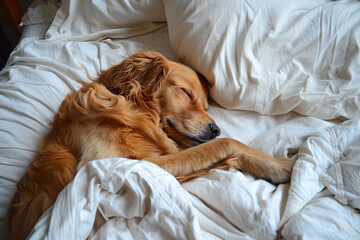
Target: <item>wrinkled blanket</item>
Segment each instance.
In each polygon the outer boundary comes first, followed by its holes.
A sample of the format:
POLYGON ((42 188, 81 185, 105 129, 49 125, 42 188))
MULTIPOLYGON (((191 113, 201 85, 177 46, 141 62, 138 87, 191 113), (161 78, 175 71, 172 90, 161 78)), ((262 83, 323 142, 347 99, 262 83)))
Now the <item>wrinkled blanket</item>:
POLYGON ((82 168, 73 182, 62 191, 53 208, 44 215, 35 228, 30 239, 84 239, 90 234, 90 239, 102 239, 106 237, 110 239, 246 239, 250 236, 257 239, 269 239, 276 238, 276 230, 283 228, 281 232, 286 239, 315 239, 356 239, 360 236, 359 228, 360 218, 358 210, 360 201, 359 182, 360 178, 359 161, 360 120, 346 122, 339 126, 327 128, 310 137, 301 147, 294 170, 291 185, 285 184, 274 186, 262 180, 257 180, 238 172, 212 171, 211 175, 181 185, 167 172, 148 162, 124 159, 105 159, 94 161, 82 168), (108 221, 93 233, 93 226, 97 211, 108 221))

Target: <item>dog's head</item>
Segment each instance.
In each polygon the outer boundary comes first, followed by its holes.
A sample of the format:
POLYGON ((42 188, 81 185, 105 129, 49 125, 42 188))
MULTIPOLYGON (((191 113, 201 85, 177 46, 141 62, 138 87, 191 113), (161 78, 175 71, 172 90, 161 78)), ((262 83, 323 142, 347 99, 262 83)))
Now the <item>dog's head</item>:
POLYGON ((213 120, 206 112, 208 105, 208 93, 206 81, 194 71, 190 68, 180 63, 168 60, 159 53, 147 51, 134 54, 127 58, 120 64, 104 72, 100 75, 99 82, 103 84, 111 91, 115 94, 120 94, 124 96, 129 100, 134 101, 139 107, 156 113, 159 117, 163 128, 167 135, 183 147, 191 147, 208 141, 220 135, 220 130, 213 120))

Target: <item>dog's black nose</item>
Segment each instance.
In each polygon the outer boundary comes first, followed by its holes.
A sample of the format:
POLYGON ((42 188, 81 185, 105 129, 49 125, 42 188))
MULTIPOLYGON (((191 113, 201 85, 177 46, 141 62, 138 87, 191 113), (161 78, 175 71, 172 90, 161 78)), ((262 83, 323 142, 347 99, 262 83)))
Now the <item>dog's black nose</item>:
POLYGON ((210 131, 213 135, 215 137, 220 135, 221 134, 221 130, 220 129, 216 124, 212 123, 210 123, 209 126, 210 131))

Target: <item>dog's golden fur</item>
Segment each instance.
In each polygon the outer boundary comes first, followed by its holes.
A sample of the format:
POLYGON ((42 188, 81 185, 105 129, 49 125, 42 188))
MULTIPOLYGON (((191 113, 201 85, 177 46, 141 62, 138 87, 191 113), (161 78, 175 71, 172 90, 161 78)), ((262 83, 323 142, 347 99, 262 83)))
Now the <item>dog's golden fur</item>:
POLYGON ((179 63, 171 61, 156 52, 140 52, 129 57, 120 64, 101 73, 97 81, 83 86, 80 90, 70 93, 61 105, 53 123, 51 130, 43 141, 36 157, 30 164, 27 171, 17 185, 17 191, 10 206, 7 218, 8 239, 25 239, 38 219, 55 201, 59 193, 74 177, 78 169, 90 160, 112 157, 122 157, 149 161, 158 165, 171 173, 181 181, 207 173, 210 168, 228 169, 233 168, 246 171, 258 177, 267 179, 275 183, 285 182, 289 180, 293 162, 286 159, 277 159, 249 147, 235 140, 227 138, 213 139, 221 133, 213 119, 206 113, 207 105, 207 90, 205 84, 193 70, 179 63))

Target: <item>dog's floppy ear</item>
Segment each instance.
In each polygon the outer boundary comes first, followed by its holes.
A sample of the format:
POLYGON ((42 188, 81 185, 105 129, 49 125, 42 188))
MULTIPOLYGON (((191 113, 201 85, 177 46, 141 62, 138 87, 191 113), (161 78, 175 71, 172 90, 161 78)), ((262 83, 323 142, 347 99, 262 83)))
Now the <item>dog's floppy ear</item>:
POLYGON ((145 51, 131 55, 121 63, 101 73, 98 82, 105 85, 109 90, 115 94, 120 94, 127 98, 127 99, 136 101, 140 97, 145 101, 151 101, 157 94, 162 85, 163 82, 166 78, 168 71, 168 61, 165 57, 158 53, 150 51, 145 51))

